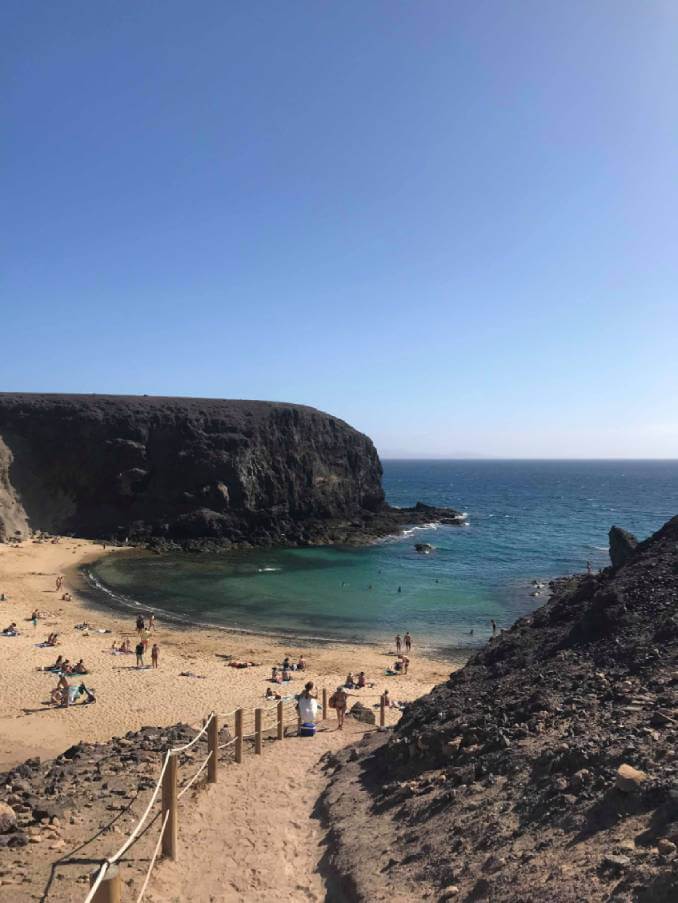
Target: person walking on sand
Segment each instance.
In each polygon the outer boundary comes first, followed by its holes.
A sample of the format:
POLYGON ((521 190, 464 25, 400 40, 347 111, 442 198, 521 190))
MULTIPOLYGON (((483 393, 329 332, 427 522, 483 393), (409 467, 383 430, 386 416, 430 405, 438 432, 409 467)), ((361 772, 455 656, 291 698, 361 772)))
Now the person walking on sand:
POLYGON ((156 643, 154 643, 151 650, 152 668, 156 669, 158 668, 159 650, 159 645, 156 643))
POLYGON ((137 643, 135 648, 136 658, 136 666, 138 670, 144 667, 144 645, 141 641, 137 643))
POLYGON ((408 653, 411 649, 411 642, 412 644, 411 636, 408 630, 405 634, 404 639, 406 653, 407 651, 408 653))
POLYGON ((400 636, 398 633, 395 638, 396 649, 397 653, 401 652, 402 645, 402 641, 400 636))
POLYGON ((139 615, 136 620, 136 630, 140 637, 145 629, 145 623, 143 615, 139 615))
POLYGON ((338 730, 343 730, 344 720, 347 706, 348 696, 343 686, 339 686, 333 695, 333 699, 332 700, 337 713, 338 730))
POLYGON ((56 590, 54 591, 58 592, 61 588, 63 583, 63 576, 59 575, 56 579, 56 590))

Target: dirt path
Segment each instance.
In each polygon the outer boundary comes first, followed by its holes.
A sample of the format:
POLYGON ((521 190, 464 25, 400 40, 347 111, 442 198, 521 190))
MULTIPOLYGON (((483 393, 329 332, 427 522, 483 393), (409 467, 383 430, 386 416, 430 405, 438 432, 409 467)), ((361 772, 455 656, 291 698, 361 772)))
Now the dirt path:
POLYGON ((315 738, 291 738, 282 743, 266 744, 261 758, 250 754, 240 766, 233 765, 221 770, 218 784, 195 796, 180 823, 178 861, 161 863, 154 872, 148 899, 154 903, 191 900, 195 903, 242 901, 257 903, 275 901, 325 901, 325 883, 316 869, 324 851, 324 831, 312 812, 326 783, 320 762, 324 753, 355 741, 363 735, 365 726, 348 720, 344 732, 337 731, 334 720, 322 725, 315 738))

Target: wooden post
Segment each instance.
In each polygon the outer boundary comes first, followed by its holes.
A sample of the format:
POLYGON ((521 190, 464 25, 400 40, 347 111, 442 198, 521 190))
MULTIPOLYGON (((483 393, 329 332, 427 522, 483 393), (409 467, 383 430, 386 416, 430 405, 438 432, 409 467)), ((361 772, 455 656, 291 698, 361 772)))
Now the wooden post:
POLYGON ((301 729, 302 721, 301 714, 299 710, 297 710, 297 732, 300 737, 301 733, 301 729))
POLYGON ((213 784, 217 783, 218 747, 218 718, 216 713, 212 713, 211 720, 209 723, 207 734, 208 738, 208 749, 210 754, 210 758, 208 764, 208 783, 213 784))
POLYGON ((171 755, 168 760, 162 783, 162 821, 164 821, 165 815, 169 811, 169 815, 162 838, 162 855, 175 861, 177 849, 177 756, 171 755))
POLYGON ((385 697, 383 693, 380 698, 380 726, 383 727, 385 726, 385 697))
POLYGON ((327 689, 323 687, 322 694, 322 714, 323 720, 327 720, 328 716, 328 698, 327 689))
MULTIPOLYGON (((92 903, 120 903, 121 899, 121 881, 119 867, 114 864, 109 866, 101 883, 92 899, 92 903)), ((100 868, 90 874, 90 887, 93 886, 99 873, 100 868)))
POLYGON ((255 719, 255 754, 261 755, 262 751, 262 716, 263 712, 261 708, 256 708, 254 713, 255 719))
POLYGON ((281 741, 284 737, 284 704, 282 700, 277 703, 277 739, 281 741))
POLYGON ((243 709, 237 709, 235 713, 235 734, 236 738, 235 747, 235 759, 236 763, 242 763, 243 745, 243 709))

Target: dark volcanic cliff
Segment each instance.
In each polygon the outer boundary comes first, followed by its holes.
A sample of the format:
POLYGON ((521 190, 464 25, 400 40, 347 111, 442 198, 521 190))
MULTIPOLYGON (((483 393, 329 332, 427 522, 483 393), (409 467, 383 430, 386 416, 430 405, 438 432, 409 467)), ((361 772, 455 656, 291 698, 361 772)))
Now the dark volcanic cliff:
POLYGON ((332 762, 334 775, 324 800, 333 840, 327 863, 347 901, 484 900, 508 903, 606 901, 665 903, 678 900, 678 516, 643 543, 630 542, 622 563, 599 574, 556 581, 550 602, 491 641, 445 683, 408 707, 392 735, 377 734, 332 762))
POLYGON ((150 397, 0 394, 0 541, 29 529, 105 538, 192 540, 264 544, 351 541, 387 533, 406 521, 432 519, 426 511, 399 512, 386 506, 381 485, 382 466, 371 440, 337 418, 308 407, 281 403, 150 397))

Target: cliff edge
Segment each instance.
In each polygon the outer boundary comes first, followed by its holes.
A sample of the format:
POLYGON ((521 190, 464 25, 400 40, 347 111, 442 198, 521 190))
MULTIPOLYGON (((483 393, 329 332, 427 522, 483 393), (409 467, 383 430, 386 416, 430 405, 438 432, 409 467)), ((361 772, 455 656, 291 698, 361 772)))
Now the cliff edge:
POLYGON ((403 523, 431 520, 433 509, 392 510, 384 501, 381 464, 372 440, 338 419, 309 407, 274 402, 126 396, 23 394, 0 393, 0 541, 34 530, 130 541, 248 543, 259 545, 362 541, 397 530, 403 523))
POLYGON ((374 734, 365 743, 327 763, 332 776, 323 803, 333 839, 325 863, 346 901, 368 901, 417 899, 520 902, 548 899, 560 903, 587 901, 635 901, 639 903, 668 903, 678 898, 678 516, 648 539, 629 549, 622 562, 613 548, 616 564, 599 574, 555 581, 550 602, 491 641, 445 683, 407 708, 393 734, 374 734))

